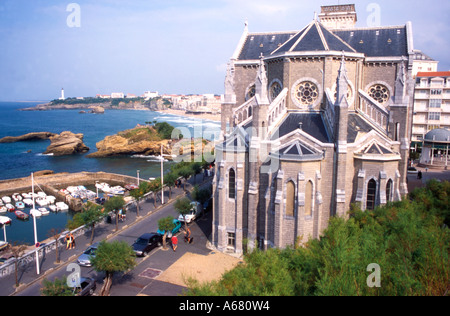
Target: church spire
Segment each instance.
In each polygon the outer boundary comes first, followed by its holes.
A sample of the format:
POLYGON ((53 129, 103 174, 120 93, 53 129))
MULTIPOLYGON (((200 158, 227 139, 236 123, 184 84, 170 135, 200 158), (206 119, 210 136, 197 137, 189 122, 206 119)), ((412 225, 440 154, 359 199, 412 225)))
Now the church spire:
POLYGON ((259 96, 259 99, 260 103, 267 104, 269 103, 268 98, 268 89, 267 91, 268 81, 266 71, 263 54, 261 52, 259 71, 258 69, 255 85, 255 94, 259 96))
MULTIPOLYGON (((343 51, 339 72, 338 70, 337 87, 337 91, 336 104, 337 106, 341 106, 343 105, 344 97, 347 98, 348 92, 348 79, 346 67, 345 60, 344 52, 343 51)), ((348 101, 344 103, 348 106, 348 101)))

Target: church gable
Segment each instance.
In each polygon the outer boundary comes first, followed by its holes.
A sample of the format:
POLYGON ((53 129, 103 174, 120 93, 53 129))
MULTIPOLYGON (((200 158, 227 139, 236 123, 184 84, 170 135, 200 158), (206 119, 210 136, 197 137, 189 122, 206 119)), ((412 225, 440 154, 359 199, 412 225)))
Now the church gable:
POLYGON ((355 151, 354 157, 358 159, 369 160, 386 161, 401 160, 400 154, 395 152, 391 149, 383 145, 375 139, 374 139, 368 143, 366 141, 360 148, 355 151))
POLYGON ((278 153, 280 160, 301 161, 306 161, 319 160, 323 159, 323 152, 317 150, 310 147, 306 144, 299 140, 297 140, 292 143, 285 146, 279 149, 278 153))

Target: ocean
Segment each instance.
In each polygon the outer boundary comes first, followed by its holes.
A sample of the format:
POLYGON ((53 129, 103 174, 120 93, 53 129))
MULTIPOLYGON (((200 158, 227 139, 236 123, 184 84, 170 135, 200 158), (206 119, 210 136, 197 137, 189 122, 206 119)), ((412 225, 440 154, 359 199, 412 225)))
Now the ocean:
MULTIPOLYGON (((185 138, 188 134, 194 137, 203 137, 212 140, 220 134, 220 123, 211 121, 156 112, 148 111, 118 110, 106 110, 105 114, 80 114, 78 110, 28 111, 19 111, 19 109, 34 106, 43 102, 0 102, 0 138, 7 136, 17 136, 33 132, 46 132, 59 133, 66 131, 84 134, 84 142, 90 149, 89 153, 96 152, 96 143, 102 140, 106 137, 147 122, 166 122, 175 127, 183 128, 182 132, 185 138)), ((141 178, 149 178, 158 177, 160 173, 160 161, 149 157, 86 158, 86 154, 58 157, 43 155, 50 142, 49 140, 20 142, 7 144, 0 144, 0 180, 27 177, 33 172, 44 170, 52 170, 56 173, 61 172, 80 172, 84 171, 95 172, 101 171, 136 176, 139 169, 141 178)), ((16 220, 14 213, 0 214, 14 219, 12 225, 6 228, 8 242, 21 242, 34 243, 32 228, 32 221, 22 222, 16 220)), ((53 214, 38 219, 38 240, 48 239, 48 231, 52 228, 64 228, 67 221, 73 217, 72 212, 53 214)), ((165 163, 166 172, 172 163, 165 163)), ((0 240, 3 240, 2 228, 0 232, 0 240)))

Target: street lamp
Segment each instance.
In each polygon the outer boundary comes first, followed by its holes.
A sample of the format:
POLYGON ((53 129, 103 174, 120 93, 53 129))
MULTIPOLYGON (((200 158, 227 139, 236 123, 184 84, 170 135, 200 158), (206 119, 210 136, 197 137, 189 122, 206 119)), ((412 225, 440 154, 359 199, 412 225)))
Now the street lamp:
POLYGON ((138 178, 137 184, 139 188, 140 185, 140 170, 137 170, 137 180, 138 178))
POLYGON ((162 191, 161 202, 163 206, 164 204, 164 182, 163 165, 164 161, 163 150, 163 146, 161 143, 161 187, 162 191))
POLYGON ((34 180, 34 175, 35 174, 31 173, 32 185, 32 192, 33 210, 34 210, 32 215, 33 219, 34 233, 34 237, 36 250, 35 254, 36 262, 36 269, 38 276, 40 273, 39 260, 39 256, 38 245, 39 247, 37 236, 36 216, 35 202, 34 180))

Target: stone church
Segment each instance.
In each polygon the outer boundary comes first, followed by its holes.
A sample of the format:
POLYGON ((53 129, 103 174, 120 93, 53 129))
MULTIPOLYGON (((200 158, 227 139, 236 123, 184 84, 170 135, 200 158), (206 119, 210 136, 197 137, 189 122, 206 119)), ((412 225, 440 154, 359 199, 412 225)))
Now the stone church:
POLYGON ((332 216, 348 217, 348 212, 352 203, 358 203, 363 210, 372 210, 377 206, 401 199, 407 192, 407 171, 412 113, 414 81, 411 74, 413 59, 413 37, 411 24, 385 27, 355 28, 357 17, 354 5, 324 6, 320 15, 298 32, 249 33, 248 23, 228 66, 222 103, 221 141, 216 147, 216 169, 213 187, 213 243, 219 251, 242 253, 245 243, 251 248, 283 247, 305 242, 312 238, 319 238, 332 216))

